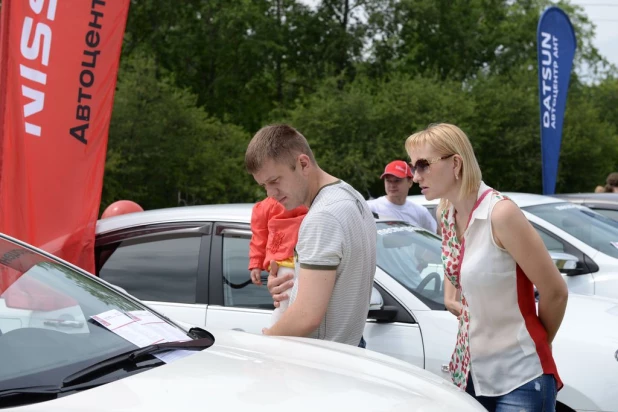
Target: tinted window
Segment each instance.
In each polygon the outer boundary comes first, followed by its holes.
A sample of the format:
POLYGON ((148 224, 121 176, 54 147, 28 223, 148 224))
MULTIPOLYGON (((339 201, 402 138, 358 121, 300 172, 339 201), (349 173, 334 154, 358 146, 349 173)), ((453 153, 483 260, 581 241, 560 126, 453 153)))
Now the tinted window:
MULTIPOLYGON (((249 259, 249 238, 224 236, 223 241, 223 261, 222 259, 223 277, 224 305, 226 306, 256 308, 267 309, 274 309, 272 298, 265 284, 261 286, 254 285, 250 280, 250 273, 248 269, 249 259)), ((264 271, 262 276, 265 280, 267 275, 264 271)))
POLYGON ((540 236, 546 247, 549 252, 563 252, 565 251, 563 243, 557 240, 543 231, 535 227, 536 231, 540 236))
POLYGON ((525 208, 525 210, 545 220, 554 225, 597 250, 613 257, 618 258, 618 222, 599 214, 584 206, 568 203, 554 203, 534 206, 525 208))
POLYGON ((383 270, 414 294, 431 308, 444 310, 444 299, 442 286, 444 281, 444 272, 441 257, 441 241, 436 235, 429 232, 404 223, 396 222, 379 222, 377 226, 377 265, 383 270))
POLYGON ((595 211, 611 219, 618 221, 618 210, 606 209, 595 209, 595 211))
POLYGON ((187 236, 172 238, 160 238, 142 241, 129 240, 120 243, 99 271, 99 276, 109 282, 123 288, 128 292, 141 300, 186 303, 195 303, 198 261, 201 240, 201 236, 187 236))

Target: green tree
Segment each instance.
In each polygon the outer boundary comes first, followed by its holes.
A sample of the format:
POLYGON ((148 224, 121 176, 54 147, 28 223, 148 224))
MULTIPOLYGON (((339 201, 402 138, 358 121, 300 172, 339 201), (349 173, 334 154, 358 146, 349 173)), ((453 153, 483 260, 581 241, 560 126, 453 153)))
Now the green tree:
POLYGON ((125 56, 135 51, 145 50, 155 58, 157 71, 169 71, 175 74, 175 81, 178 86, 192 90, 198 97, 197 104, 205 107, 206 111, 224 121, 230 121, 250 129, 257 127, 261 120, 261 116, 272 109, 275 86, 273 73, 265 69, 271 65, 277 37, 270 32, 276 25, 268 18, 269 2, 262 0, 191 0, 178 3, 165 0, 143 0, 132 5, 127 30, 125 56))
POLYGON ((314 10, 296 0, 190 0, 174 3, 167 0, 141 0, 132 4, 127 26, 124 56, 140 50, 145 50, 154 56, 157 69, 174 73, 177 85, 190 88, 198 97, 198 104, 203 105, 208 113, 222 120, 240 125, 253 132, 259 128, 272 110, 285 110, 294 106, 295 99, 316 89, 322 78, 343 73, 351 80, 355 69, 355 62, 360 60, 364 41, 364 25, 358 14, 362 2, 325 0, 314 10))
POLYGON ((408 159, 403 143, 409 135, 433 122, 444 121, 455 123, 471 115, 472 106, 456 82, 437 82, 433 79, 397 76, 389 81, 376 82, 367 78, 360 77, 340 90, 336 87, 337 79, 329 79, 319 90, 291 112, 286 119, 301 131, 308 139, 319 163, 327 171, 347 181, 363 194, 377 196, 382 194, 384 189, 379 177, 387 163, 395 159, 408 159))
MULTIPOLYGON (((542 183, 540 126, 536 71, 529 69, 512 71, 507 75, 484 76, 476 79, 470 86, 469 95, 476 105, 473 115, 465 122, 468 126, 467 132, 470 137, 487 183, 500 190, 542 193, 542 183)), ((591 191, 596 186, 595 182, 618 157, 616 127, 602 120, 599 111, 583 92, 588 87, 574 80, 569 91, 564 124, 556 193, 564 192, 591 191)))
POLYGON ((134 200, 147 209, 187 204, 255 201, 255 185, 244 169, 244 152, 250 136, 237 126, 226 124, 206 115, 202 108, 196 107, 196 97, 188 91, 177 88, 170 79, 155 77, 155 65, 152 59, 139 55, 125 60, 118 85, 110 130, 103 193, 102 209, 115 200, 122 199, 134 200))
MULTIPOLYGON (((363 194, 382 195, 384 187, 378 178, 387 161, 407 158, 403 144, 407 136, 433 122, 445 121, 457 124, 469 134, 480 161, 486 181, 501 190, 541 191, 541 172, 536 43, 536 29, 541 12, 549 0, 321 0, 314 9, 294 0, 189 0, 178 3, 160 0, 139 0, 131 6, 110 138, 105 180, 104 203, 126 197, 147 202, 148 208, 184 204, 256 200, 264 195, 243 169, 243 154, 251 134, 270 120, 290 121, 308 137, 322 167, 355 185, 363 194)), ((560 3, 572 19, 578 36, 577 71, 571 78, 557 191, 589 190, 616 166, 617 84, 612 76, 615 72, 592 45, 594 27, 579 7, 560 3), (581 78, 585 68, 593 77, 581 78)))
MULTIPOLYGON (((369 31, 372 37, 372 55, 369 71, 377 75, 384 75, 393 70, 409 73, 436 75, 441 79, 449 78, 463 80, 474 78, 479 73, 505 74, 513 70, 536 65, 537 53, 536 34, 538 22, 542 11, 553 2, 546 0, 521 0, 517 1, 503 0, 373 0, 372 5, 369 31)), ((575 28, 578 41, 578 50, 575 67, 585 67, 594 75, 601 75, 612 69, 593 46, 594 27, 583 11, 582 7, 561 2, 557 4, 568 13, 575 28)))

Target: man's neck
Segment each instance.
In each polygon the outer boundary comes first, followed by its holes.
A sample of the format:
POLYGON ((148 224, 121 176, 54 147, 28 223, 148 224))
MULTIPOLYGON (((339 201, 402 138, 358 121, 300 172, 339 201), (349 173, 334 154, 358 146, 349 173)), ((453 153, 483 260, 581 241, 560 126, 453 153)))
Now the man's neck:
POLYGON ((406 202, 406 197, 400 198, 389 196, 387 194, 386 199, 391 203, 400 206, 404 205, 406 202))
POLYGON ((310 176, 309 183, 309 189, 308 193, 309 195, 305 202, 305 206, 310 207, 318 193, 323 187, 328 185, 339 181, 339 179, 329 174, 318 168, 316 171, 314 176, 310 176))

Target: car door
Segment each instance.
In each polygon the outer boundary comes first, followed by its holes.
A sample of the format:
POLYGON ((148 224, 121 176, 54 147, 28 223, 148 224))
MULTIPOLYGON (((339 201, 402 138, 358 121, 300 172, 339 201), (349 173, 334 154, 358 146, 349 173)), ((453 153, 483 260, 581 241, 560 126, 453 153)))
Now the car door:
POLYGON ((564 278, 570 292, 580 294, 591 295, 595 295, 595 283, 593 273, 599 270, 599 269, 592 259, 577 248, 543 227, 543 221, 533 216, 526 214, 529 220, 541 238, 547 249, 553 257, 555 253, 561 254, 565 253, 576 257, 578 269, 577 273, 567 271, 560 267, 559 270, 564 278))
POLYGON ((263 285, 257 286, 250 281, 248 266, 249 258, 249 244, 251 237, 250 225, 246 224, 220 222, 215 224, 213 232, 210 265, 209 290, 206 328, 214 328, 235 329, 257 334, 261 334, 262 328, 270 326, 270 318, 274 307, 272 298, 266 286, 267 272, 262 272, 263 285))
MULTIPOLYGON (((367 343, 367 349, 382 353, 410 363, 421 368, 426 368, 425 350, 422 333, 419 324, 408 307, 391 290, 392 284, 382 276, 379 282, 377 278, 374 284, 374 294, 378 292, 382 302, 381 309, 370 310, 364 332, 364 337, 367 343)), ((378 269, 377 275, 381 271, 378 269)))
POLYGON ((114 232, 97 239, 95 248, 96 274, 103 279, 121 288, 169 318, 202 327, 206 324, 206 305, 208 290, 208 265, 210 250, 211 224, 202 222, 192 223, 184 223, 153 225, 114 232))
MULTIPOLYGON (((267 273, 263 272, 263 286, 256 286, 249 281, 248 260, 251 233, 249 225, 233 223, 216 223, 214 230, 212 243, 209 288, 209 302, 207 310, 207 328, 221 328, 242 330, 247 332, 261 334, 262 328, 270 326, 273 303, 265 284, 267 273)), ((364 335, 368 349, 383 353, 414 364, 424 368, 424 351, 420 328, 410 311, 397 299, 390 294, 388 287, 376 282, 374 294, 376 300, 369 313, 364 335)))

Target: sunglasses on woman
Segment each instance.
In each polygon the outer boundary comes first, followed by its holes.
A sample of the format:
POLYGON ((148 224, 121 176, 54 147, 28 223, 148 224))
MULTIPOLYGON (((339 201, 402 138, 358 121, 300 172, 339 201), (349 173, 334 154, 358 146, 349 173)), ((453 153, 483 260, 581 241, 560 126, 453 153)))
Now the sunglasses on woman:
POLYGON ((410 163, 411 170, 414 175, 418 172, 422 174, 426 172, 429 169, 430 165, 442 160, 452 157, 454 154, 445 155, 444 156, 431 159, 418 159, 415 164, 410 163))

